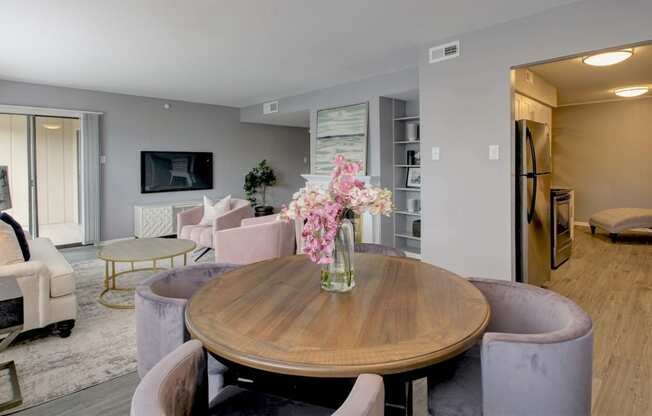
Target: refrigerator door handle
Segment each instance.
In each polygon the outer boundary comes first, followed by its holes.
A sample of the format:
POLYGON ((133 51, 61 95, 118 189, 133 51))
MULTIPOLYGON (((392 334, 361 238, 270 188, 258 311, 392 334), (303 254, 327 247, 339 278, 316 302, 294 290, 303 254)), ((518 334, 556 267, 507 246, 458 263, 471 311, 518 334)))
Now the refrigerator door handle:
MULTIPOLYGON (((532 171, 531 173, 535 175, 538 174, 537 165, 536 152, 533 139, 531 132, 529 128, 526 128, 526 139, 530 151, 532 167, 532 171)), ((528 174, 530 173, 529 171, 528 174)))
POLYGON ((532 223, 535 213, 537 194, 538 180, 537 175, 528 174, 528 178, 533 180, 533 189, 529 209, 527 213, 527 220, 528 224, 532 223))
POLYGON ((532 137, 530 130, 527 127, 526 132, 526 139, 529 145, 531 156, 532 167, 533 171, 527 173, 526 177, 533 180, 533 187, 529 210, 528 209, 527 216, 527 221, 529 225, 533 221, 535 213, 536 201, 537 190, 538 184, 537 175, 536 154, 532 137))

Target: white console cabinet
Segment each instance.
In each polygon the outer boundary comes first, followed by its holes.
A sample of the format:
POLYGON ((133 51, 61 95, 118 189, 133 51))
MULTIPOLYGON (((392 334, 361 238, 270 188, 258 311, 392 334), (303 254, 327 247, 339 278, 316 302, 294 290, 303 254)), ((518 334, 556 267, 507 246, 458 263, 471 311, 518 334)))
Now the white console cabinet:
POLYGON ((137 238, 145 238, 169 236, 176 234, 176 218, 178 213, 184 210, 202 205, 202 201, 187 201, 183 202, 176 202, 138 205, 134 206, 134 236, 137 238))

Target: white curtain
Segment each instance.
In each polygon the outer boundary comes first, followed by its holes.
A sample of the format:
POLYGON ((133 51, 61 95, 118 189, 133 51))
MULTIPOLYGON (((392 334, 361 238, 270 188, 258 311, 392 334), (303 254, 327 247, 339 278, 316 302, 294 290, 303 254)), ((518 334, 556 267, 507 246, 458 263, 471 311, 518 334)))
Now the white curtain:
POLYGON ((92 113, 83 113, 81 119, 81 164, 80 168, 81 178, 81 214, 82 236, 82 244, 93 244, 100 241, 100 115, 92 113))

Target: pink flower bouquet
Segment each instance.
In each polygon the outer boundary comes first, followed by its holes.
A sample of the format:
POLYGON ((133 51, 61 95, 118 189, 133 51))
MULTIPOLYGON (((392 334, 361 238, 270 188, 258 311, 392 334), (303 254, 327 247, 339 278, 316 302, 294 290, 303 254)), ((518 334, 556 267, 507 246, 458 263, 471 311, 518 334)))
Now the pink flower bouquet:
POLYGON ((281 219, 298 219, 305 220, 302 236, 304 240, 304 252, 314 262, 320 264, 331 264, 334 260, 335 241, 339 226, 346 217, 352 212, 359 215, 366 212, 376 215, 380 214, 388 216, 392 213, 392 192, 386 189, 366 185, 356 177, 361 169, 362 163, 346 160, 341 154, 334 159, 335 167, 328 187, 326 188, 309 184, 293 195, 293 199, 289 205, 283 209, 280 215, 281 219))

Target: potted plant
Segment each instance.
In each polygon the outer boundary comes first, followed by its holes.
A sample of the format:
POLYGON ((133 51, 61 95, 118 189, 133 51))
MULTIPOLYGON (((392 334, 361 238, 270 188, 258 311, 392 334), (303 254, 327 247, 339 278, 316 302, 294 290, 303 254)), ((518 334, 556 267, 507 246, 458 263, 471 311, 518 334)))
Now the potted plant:
POLYGON ((261 216, 273 214, 273 207, 266 205, 266 191, 267 187, 276 185, 276 177, 272 168, 267 164, 266 160, 262 160, 259 164, 250 171, 249 171, 245 177, 244 189, 248 200, 250 201, 255 210, 255 216, 261 216), (260 195, 262 199, 262 204, 258 204, 257 195, 260 195))

